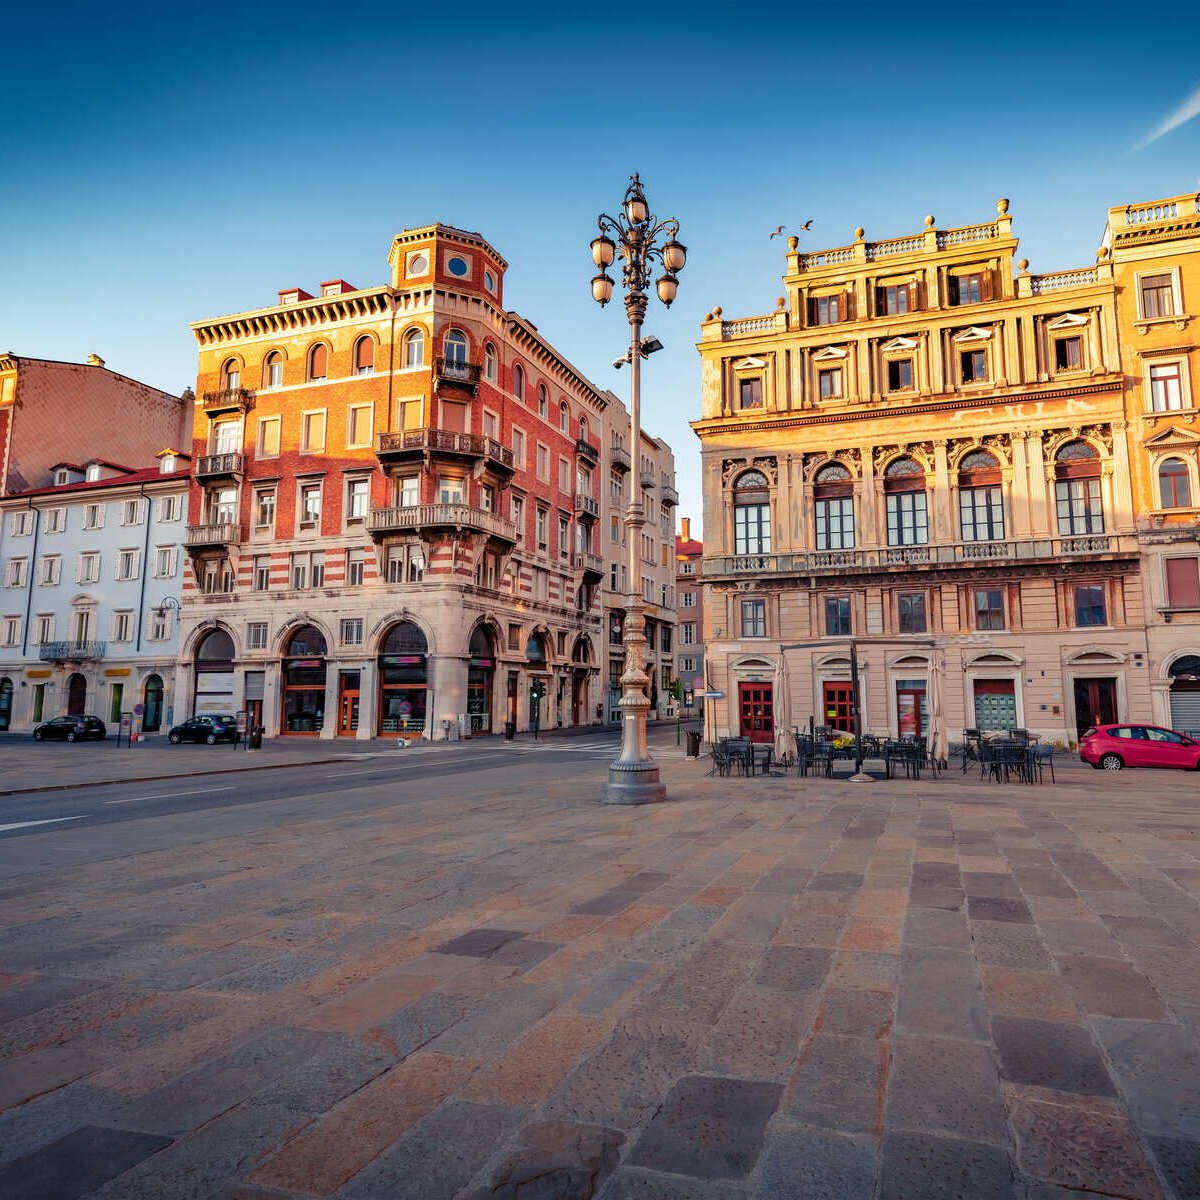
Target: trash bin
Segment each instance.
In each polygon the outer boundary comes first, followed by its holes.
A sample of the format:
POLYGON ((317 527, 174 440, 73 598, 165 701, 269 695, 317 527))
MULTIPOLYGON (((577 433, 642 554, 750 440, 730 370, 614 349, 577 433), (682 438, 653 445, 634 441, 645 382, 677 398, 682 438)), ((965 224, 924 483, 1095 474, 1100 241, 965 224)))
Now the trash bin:
POLYGON ((504 738, 509 741, 514 740, 516 729, 516 722, 510 720, 505 722, 504 727, 504 738))
POLYGON ((248 735, 250 750, 261 750, 263 737, 263 726, 257 725, 251 728, 248 735))
POLYGON ((699 757, 701 736, 700 731, 690 729, 686 731, 687 745, 686 753, 688 757, 699 757))

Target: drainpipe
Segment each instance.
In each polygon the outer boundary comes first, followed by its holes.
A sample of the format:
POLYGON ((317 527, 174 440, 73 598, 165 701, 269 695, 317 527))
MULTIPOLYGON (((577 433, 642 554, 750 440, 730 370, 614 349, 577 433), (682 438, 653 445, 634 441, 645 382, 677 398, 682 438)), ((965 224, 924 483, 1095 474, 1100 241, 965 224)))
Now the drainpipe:
POLYGON ((27 510, 34 512, 34 533, 32 547, 27 566, 27 598, 23 632, 22 651, 22 658, 27 657, 32 604, 32 589, 34 585, 34 576, 37 564, 37 553, 40 530, 40 509, 35 508, 32 503, 32 499, 27 499, 27 510))
POLYGON ((144 615, 144 604, 147 578, 149 569, 148 551, 150 538, 151 516, 151 507, 146 496, 145 483, 140 484, 140 496, 145 503, 146 529, 143 550, 140 578, 139 603, 137 620, 136 653, 140 654, 142 646, 144 615))

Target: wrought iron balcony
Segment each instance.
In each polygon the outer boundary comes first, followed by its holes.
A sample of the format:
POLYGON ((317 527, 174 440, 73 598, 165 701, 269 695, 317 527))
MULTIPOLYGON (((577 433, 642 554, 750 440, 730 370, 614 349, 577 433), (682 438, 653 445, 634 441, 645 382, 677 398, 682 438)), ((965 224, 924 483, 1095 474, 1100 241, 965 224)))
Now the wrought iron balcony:
POLYGON ((622 447, 613 444, 610 448, 611 464, 613 468, 623 472, 629 472, 631 469, 631 460, 629 451, 622 447))
POLYGON ((673 486, 664 483, 660 485, 660 494, 662 503, 671 506, 676 506, 679 502, 678 492, 673 486))
POLYGON ((61 662, 68 661, 79 662, 103 659, 107 651, 107 643, 103 641, 56 641, 41 644, 38 649, 39 660, 51 662, 61 662))
POLYGON ((482 460, 496 472, 511 474, 514 469, 513 452, 494 439, 480 435, 433 429, 420 429, 407 431, 379 433, 378 438, 377 456, 382 463, 399 462, 409 459, 420 459, 429 454, 482 460))
POLYGON ((239 387, 227 387, 203 392, 202 404, 205 411, 210 416, 235 410, 248 411, 254 406, 255 390, 239 387))
POLYGON ((601 556, 590 552, 582 551, 576 551, 572 557, 572 563, 575 570, 582 572, 586 581, 590 575, 597 581, 605 577, 605 563, 601 556))
POLYGON ((241 453, 221 453, 199 457, 196 461, 193 471, 194 477, 199 481, 212 481, 220 479, 239 479, 243 476, 245 467, 245 455, 241 453))
POLYGON ((588 520, 599 520, 599 502, 594 497, 581 493, 575 493, 574 510, 578 517, 588 520))
POLYGON ((594 463, 598 463, 600 455, 599 449, 591 443, 585 439, 581 438, 576 440, 576 452, 578 456, 585 458, 594 463))
POLYGON ((185 536, 185 546, 190 550, 212 549, 239 543, 239 524, 234 521, 220 521, 211 523, 188 525, 185 536))
POLYGON ((517 540, 517 528, 514 523, 491 512, 472 505, 457 503, 434 503, 371 509, 367 517, 366 528, 376 538, 397 534, 450 529, 478 532, 499 541, 515 545, 517 540))
POLYGON ((470 389, 473 393, 477 390, 481 373, 481 368, 478 364, 470 363, 443 357, 437 357, 435 366, 437 379, 441 382, 455 384, 470 389))

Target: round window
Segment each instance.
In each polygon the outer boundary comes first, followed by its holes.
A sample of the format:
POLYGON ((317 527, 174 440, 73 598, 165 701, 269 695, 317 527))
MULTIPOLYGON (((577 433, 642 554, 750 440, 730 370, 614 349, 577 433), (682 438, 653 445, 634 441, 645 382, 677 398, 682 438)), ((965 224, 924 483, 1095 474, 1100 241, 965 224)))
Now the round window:
POLYGON ((455 276, 462 277, 468 273, 468 264, 463 258, 455 256, 449 259, 447 263, 448 270, 455 276))
POLYGON ((484 277, 485 287, 489 290, 495 290, 495 278, 490 271, 484 271, 484 277))
POLYGON ((428 270, 428 258, 423 254, 418 254, 409 259, 409 275, 420 275, 425 274, 428 270))

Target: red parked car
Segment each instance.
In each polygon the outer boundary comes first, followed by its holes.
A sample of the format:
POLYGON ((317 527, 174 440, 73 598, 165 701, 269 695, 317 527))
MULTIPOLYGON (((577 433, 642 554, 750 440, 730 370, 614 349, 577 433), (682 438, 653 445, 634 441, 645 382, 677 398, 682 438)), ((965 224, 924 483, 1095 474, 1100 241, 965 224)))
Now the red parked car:
POLYGON ((1081 760, 1098 769, 1119 770, 1126 766, 1167 767, 1200 770, 1200 742, 1190 737, 1165 728, 1139 724, 1114 724, 1089 727, 1081 737, 1079 749, 1081 760))

